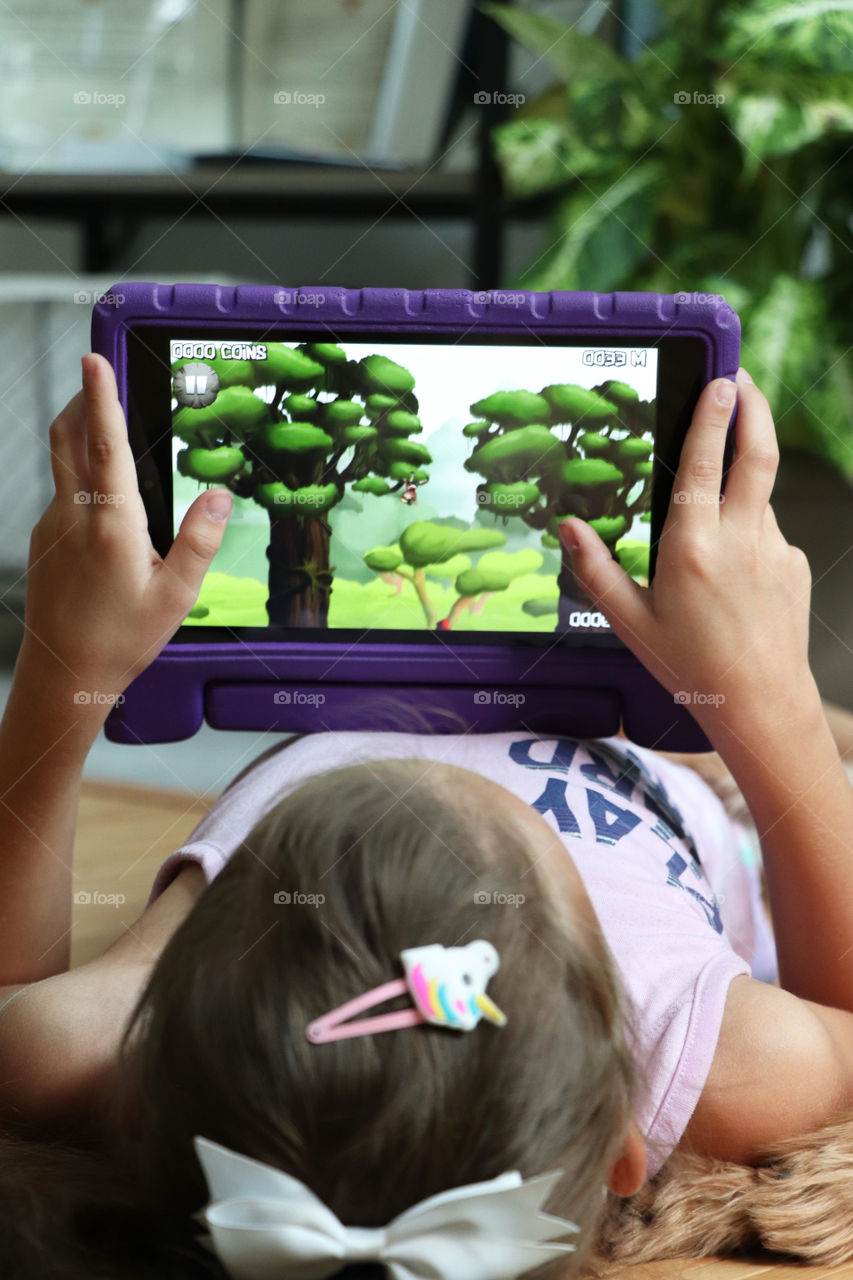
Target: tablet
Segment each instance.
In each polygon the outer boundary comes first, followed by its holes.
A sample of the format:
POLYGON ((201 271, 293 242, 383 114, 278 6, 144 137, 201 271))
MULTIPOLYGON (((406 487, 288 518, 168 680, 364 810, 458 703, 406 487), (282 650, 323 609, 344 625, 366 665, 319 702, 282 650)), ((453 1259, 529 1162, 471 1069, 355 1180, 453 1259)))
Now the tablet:
POLYGON ((266 730, 404 727, 409 718, 449 732, 518 727, 603 737, 623 724, 636 742, 679 750, 708 749, 686 706, 660 688, 618 639, 576 581, 556 533, 559 521, 572 514, 590 521, 621 565, 642 585, 649 585, 682 442, 701 388, 712 376, 735 376, 740 330, 735 313, 718 296, 373 290, 124 283, 116 285, 93 310, 93 344, 115 367, 153 544, 165 556, 186 509, 205 486, 226 487, 235 497, 228 528, 193 609, 152 666, 135 682, 108 720, 107 735, 117 741, 162 741, 191 736, 205 718, 216 727, 266 730))

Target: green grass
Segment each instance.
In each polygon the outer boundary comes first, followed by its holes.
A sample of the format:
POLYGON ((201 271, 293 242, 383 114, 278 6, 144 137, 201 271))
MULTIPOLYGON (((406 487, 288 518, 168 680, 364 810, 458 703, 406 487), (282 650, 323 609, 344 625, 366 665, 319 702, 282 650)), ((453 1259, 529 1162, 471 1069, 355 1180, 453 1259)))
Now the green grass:
POLYGON ((204 617, 186 617, 184 625, 241 627, 254 626, 265 626, 269 623, 266 608, 268 589, 266 584, 257 579, 237 577, 222 572, 208 572, 203 581, 196 608, 204 608, 209 611, 204 617))
MULTIPOLYGON (((329 627, 336 628, 423 629, 426 624, 422 608, 411 584, 404 581, 400 595, 393 586, 377 578, 368 585, 336 577, 330 600, 329 627)), ((197 606, 209 610, 204 617, 187 617, 185 625, 240 627, 268 625, 266 609, 267 586, 257 579, 234 577, 225 573, 209 572, 203 583, 197 606)), ((454 631, 494 631, 498 630, 553 631, 557 613, 536 618, 524 614, 520 606, 527 599, 544 595, 554 586, 554 578, 534 573, 524 575, 513 581, 507 589, 487 596, 481 611, 475 613, 465 610, 455 624, 454 631)), ((458 596, 452 587, 429 580, 428 591, 439 618, 446 617, 458 596)))
MULTIPOLYGON (((329 628, 418 630, 426 627, 423 611, 411 583, 404 581, 399 595, 394 586, 378 578, 366 585, 337 576, 331 594, 329 616, 329 628)), ((526 600, 552 595, 556 606, 557 593, 554 575, 531 573, 516 578, 504 591, 488 594, 479 612, 463 611, 454 623, 453 632, 488 632, 501 631, 554 632, 557 620, 557 611, 537 617, 523 612, 521 606, 526 600)), ((203 583, 197 606, 207 609, 206 616, 185 619, 185 625, 237 627, 264 627, 268 625, 266 584, 254 578, 239 578, 225 573, 209 572, 203 583)), ((428 579, 428 592, 439 620, 447 616, 459 595, 453 587, 428 579)))

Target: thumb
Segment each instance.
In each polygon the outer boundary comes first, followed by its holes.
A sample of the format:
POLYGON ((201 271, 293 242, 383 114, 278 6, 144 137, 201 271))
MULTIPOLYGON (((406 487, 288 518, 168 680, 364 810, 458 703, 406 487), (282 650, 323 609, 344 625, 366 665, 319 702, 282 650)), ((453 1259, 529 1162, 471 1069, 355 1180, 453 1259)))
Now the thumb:
POLYGON ((175 595, 191 594, 194 602, 201 588, 203 578, 222 542, 225 530, 233 505, 233 497, 227 490, 215 489, 199 495, 186 512, 173 544, 164 560, 164 569, 168 571, 167 576, 172 579, 175 595))
POLYGON ((642 646, 650 614, 647 594, 618 563, 596 531, 586 522, 575 516, 561 522, 557 529, 562 546, 570 553, 572 571, 585 592, 606 617, 617 636, 630 648, 636 650, 638 642, 642 646))

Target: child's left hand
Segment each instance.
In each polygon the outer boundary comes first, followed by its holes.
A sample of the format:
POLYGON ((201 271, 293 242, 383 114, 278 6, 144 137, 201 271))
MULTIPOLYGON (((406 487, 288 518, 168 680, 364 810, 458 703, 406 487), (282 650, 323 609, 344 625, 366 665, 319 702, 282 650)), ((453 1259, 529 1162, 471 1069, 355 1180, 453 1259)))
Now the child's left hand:
POLYGON ((154 660, 196 601, 205 573, 221 543, 233 499, 224 489, 203 492, 191 506, 165 559, 152 546, 113 370, 103 357, 92 354, 83 358, 83 388, 50 425, 50 443, 55 495, 33 530, 30 543, 25 616, 26 632, 21 651, 25 666, 76 691, 119 694, 154 660))

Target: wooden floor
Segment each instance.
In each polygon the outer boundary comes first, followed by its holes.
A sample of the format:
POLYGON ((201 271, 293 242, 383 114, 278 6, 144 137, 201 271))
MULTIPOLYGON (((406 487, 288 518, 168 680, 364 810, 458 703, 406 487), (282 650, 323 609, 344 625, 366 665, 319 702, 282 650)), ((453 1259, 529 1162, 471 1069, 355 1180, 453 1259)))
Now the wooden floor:
POLYGON ((157 870, 167 856, 182 845, 213 802, 214 797, 198 798, 183 792, 156 791, 106 782, 83 782, 75 854, 74 905, 72 909, 72 965, 83 963, 104 951, 143 911, 157 870))
MULTIPOLYGON (((143 910, 156 870, 166 856, 181 845, 213 802, 213 798, 104 783, 87 782, 83 784, 75 861, 77 872, 72 937, 72 963, 79 964, 102 952, 143 910)), ((853 1277, 853 1262, 830 1268, 777 1265, 767 1260, 754 1262, 705 1259, 653 1263, 611 1269, 607 1280, 757 1280, 781 1280, 800 1276, 800 1280, 821 1280, 831 1277, 853 1277)))

